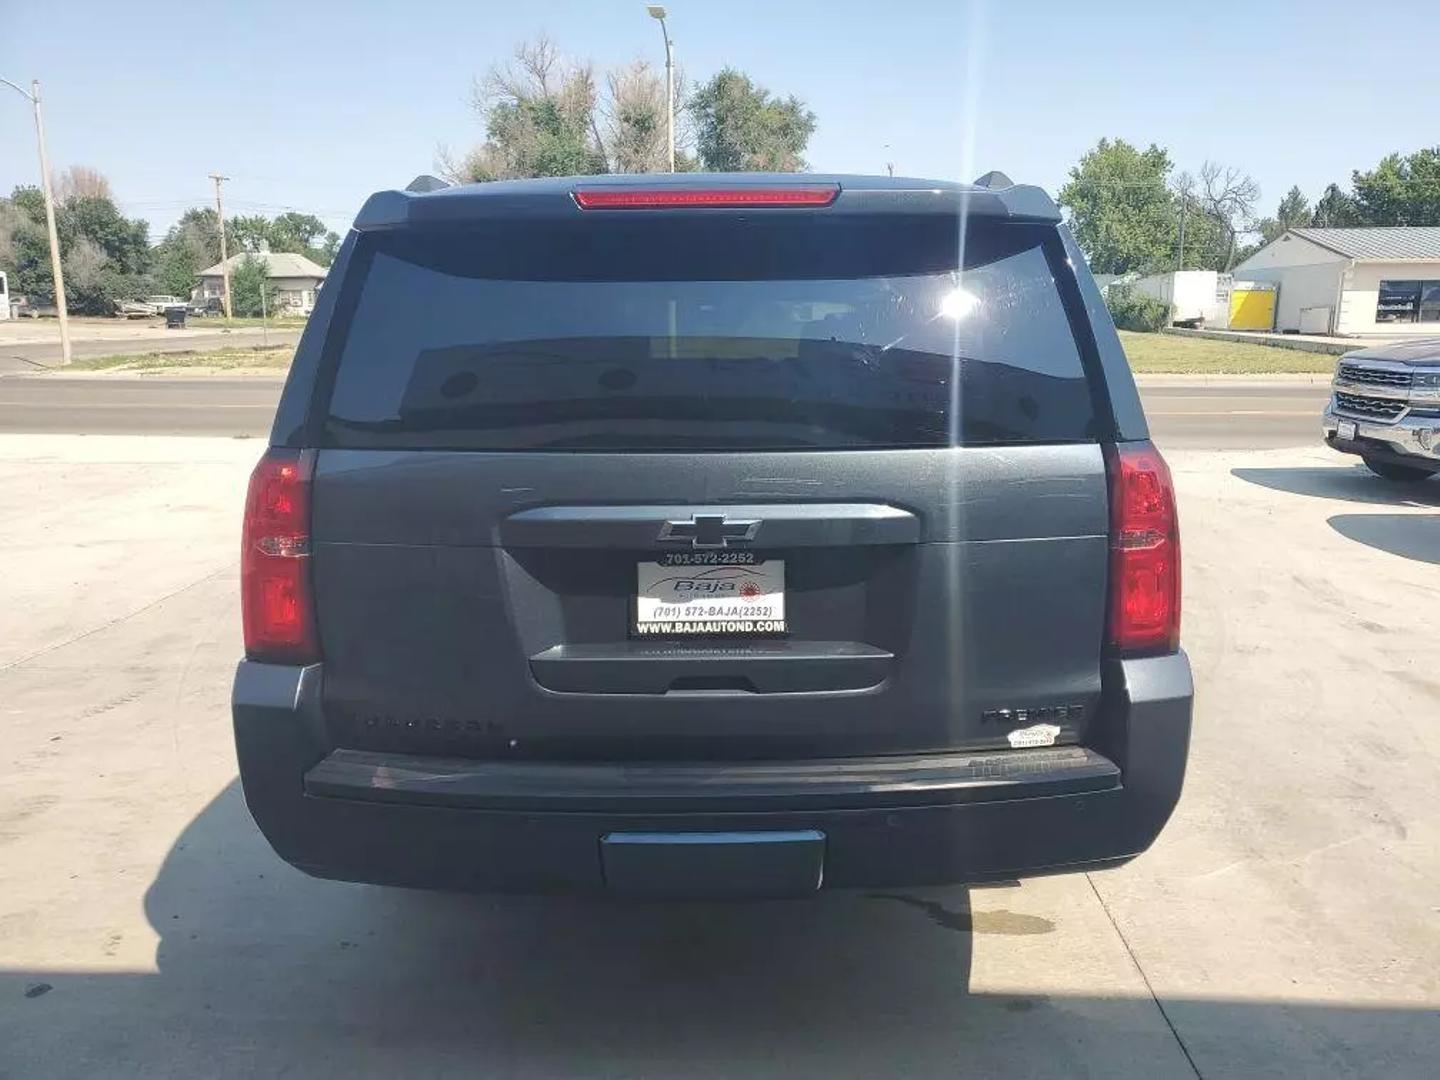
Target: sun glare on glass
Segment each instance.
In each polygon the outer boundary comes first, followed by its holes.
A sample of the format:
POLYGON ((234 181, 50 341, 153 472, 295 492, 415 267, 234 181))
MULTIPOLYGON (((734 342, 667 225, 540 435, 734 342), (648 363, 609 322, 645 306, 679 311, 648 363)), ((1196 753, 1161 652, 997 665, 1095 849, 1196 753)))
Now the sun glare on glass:
POLYGON ((941 297, 939 315, 958 321, 969 315, 979 303, 978 298, 964 289, 958 287, 941 297))

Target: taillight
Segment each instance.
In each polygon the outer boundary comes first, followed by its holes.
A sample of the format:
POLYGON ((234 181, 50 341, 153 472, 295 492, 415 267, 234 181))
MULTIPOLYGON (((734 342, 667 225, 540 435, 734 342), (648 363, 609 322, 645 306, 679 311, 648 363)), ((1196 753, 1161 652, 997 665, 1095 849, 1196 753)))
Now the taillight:
POLYGON ((320 659, 310 578, 310 495, 314 464, 314 452, 272 448, 262 457, 250 477, 242 532, 241 589, 245 651, 250 659, 289 664, 308 663, 320 659))
POLYGON ((1178 650, 1181 607, 1180 544, 1173 481, 1163 457, 1151 443, 1120 444, 1107 454, 1111 505, 1111 546, 1108 642, 1116 649, 1129 655, 1170 653, 1178 650))
POLYGON ((839 194, 838 184, 797 184, 777 187, 681 188, 604 187, 575 189, 573 196, 580 209, 653 209, 705 207, 716 208, 748 208, 823 207, 833 203, 839 194))

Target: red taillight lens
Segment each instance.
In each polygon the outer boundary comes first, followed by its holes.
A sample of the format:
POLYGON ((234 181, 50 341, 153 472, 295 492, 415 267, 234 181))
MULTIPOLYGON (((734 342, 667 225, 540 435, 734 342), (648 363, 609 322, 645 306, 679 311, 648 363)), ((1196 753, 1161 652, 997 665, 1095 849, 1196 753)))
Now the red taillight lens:
POLYGON ((726 208, 745 208, 824 207, 835 201, 840 190, 837 184, 770 187, 746 187, 691 189, 661 188, 603 188, 577 189, 572 193, 580 209, 655 209, 697 207, 726 208))
POLYGON ((1181 607, 1180 544, 1174 490, 1170 472, 1160 452, 1148 442, 1119 445, 1108 454, 1111 507, 1111 548, 1109 622, 1110 645, 1127 654, 1170 653, 1178 649, 1181 607))
POLYGON ((252 659, 280 663, 308 663, 319 659, 310 577, 309 523, 311 482, 314 465, 314 452, 271 448, 262 458, 251 475, 242 530, 241 588, 245 654, 252 659))

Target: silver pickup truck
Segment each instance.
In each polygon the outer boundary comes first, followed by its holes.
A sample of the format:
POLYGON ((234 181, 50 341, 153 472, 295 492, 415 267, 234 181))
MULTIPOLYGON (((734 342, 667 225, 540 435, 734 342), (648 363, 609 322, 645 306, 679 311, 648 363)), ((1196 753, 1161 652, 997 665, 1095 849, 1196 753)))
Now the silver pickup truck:
POLYGON ((1373 473, 1393 482, 1418 482, 1440 472, 1440 337, 1419 341, 1387 345, 1350 352, 1339 358, 1330 401, 1324 412, 1322 426, 1326 442, 1337 451, 1359 455, 1373 473))

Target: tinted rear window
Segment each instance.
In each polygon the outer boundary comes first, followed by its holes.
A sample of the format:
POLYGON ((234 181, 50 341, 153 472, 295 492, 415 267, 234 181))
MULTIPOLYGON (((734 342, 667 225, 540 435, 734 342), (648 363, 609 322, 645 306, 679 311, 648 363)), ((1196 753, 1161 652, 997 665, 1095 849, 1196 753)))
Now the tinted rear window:
POLYGON ((902 447, 1088 440, 1095 436, 1091 401, 1075 339, 1053 275, 1054 230, 1008 225, 970 226, 962 241, 957 222, 917 219, 823 221, 805 218, 588 219, 548 225, 515 223, 440 234, 415 232, 369 237, 345 289, 355 290, 327 420, 327 441, 334 446, 530 450, 697 450, 902 447))

